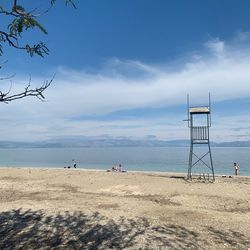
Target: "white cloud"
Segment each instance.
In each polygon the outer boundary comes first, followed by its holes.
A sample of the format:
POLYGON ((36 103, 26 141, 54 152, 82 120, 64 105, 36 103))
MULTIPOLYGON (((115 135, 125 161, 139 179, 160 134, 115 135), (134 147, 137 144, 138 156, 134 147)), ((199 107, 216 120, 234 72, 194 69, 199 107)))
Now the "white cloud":
POLYGON ((220 40, 221 39, 216 38, 211 40, 206 43, 207 48, 211 50, 215 55, 216 56, 223 56, 223 54, 225 50, 225 42, 220 40))
MULTIPOLYGON (((47 103, 42 103, 33 99, 27 99, 7 105, 0 106, 1 118, 5 122, 0 124, 0 135, 2 139, 45 139, 50 136, 57 135, 95 135, 102 134, 142 136, 149 134, 154 134, 161 138, 180 138, 185 137, 186 129, 180 121, 185 117, 175 117, 171 120, 176 124, 168 125, 159 125, 169 117, 160 118, 153 121, 149 118, 145 120, 108 122, 104 121, 72 121, 72 117, 91 115, 103 115, 125 109, 166 107, 186 103, 186 93, 190 93, 192 104, 207 102, 208 92, 211 92, 213 102, 238 98, 250 98, 250 57, 249 46, 245 43, 241 46, 235 43, 227 43, 218 39, 213 39, 206 43, 208 50, 193 57, 188 61, 169 71, 171 62, 164 65, 149 65, 136 61, 121 61, 117 59, 109 60, 103 69, 92 74, 81 71, 59 67, 57 74, 52 86, 46 93, 47 103), (135 125, 139 128, 125 128, 126 125, 135 125)), ((14 87, 19 91, 22 85, 17 84, 24 81, 16 78, 17 83, 14 87)), ((41 82, 41 78, 33 78, 32 82, 41 82)))

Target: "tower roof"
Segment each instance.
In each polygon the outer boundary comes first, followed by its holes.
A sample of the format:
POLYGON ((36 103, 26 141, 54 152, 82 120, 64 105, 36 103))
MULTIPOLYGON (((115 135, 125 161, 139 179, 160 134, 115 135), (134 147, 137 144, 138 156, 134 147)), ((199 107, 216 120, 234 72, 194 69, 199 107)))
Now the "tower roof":
POLYGON ((210 107, 206 106, 200 106, 198 107, 190 107, 189 109, 189 113, 194 114, 209 114, 210 112, 210 107))

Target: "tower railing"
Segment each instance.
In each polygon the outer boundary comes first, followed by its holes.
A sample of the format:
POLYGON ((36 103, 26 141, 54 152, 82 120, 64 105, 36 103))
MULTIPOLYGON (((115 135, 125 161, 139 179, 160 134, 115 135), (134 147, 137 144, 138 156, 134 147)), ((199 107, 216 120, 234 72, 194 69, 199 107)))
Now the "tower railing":
POLYGON ((192 127, 192 140, 195 141, 208 141, 209 139, 208 127, 206 126, 196 126, 192 127))

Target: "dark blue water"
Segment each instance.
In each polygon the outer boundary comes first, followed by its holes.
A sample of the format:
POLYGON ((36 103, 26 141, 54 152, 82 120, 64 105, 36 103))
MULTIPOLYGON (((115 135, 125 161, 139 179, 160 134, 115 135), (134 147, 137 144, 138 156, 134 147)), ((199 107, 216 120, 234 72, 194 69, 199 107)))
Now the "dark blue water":
MULTIPOLYGON (((187 172, 187 168, 189 152, 189 148, 185 147, 112 147, 108 148, 63 148, 29 149, 0 149, 0 167, 35 167, 58 168, 62 168, 65 166, 72 165, 72 159, 76 159, 78 168, 108 169, 114 164, 120 163, 128 170, 151 171, 174 172, 187 172)), ((217 174, 234 174, 233 162, 237 162, 240 166, 240 175, 250 175, 250 148, 218 148, 212 148, 213 159, 215 172, 217 174)), ((194 173, 207 173, 210 171, 201 165, 198 165, 193 168, 194 173)), ((196 153, 201 155, 206 148, 197 148, 196 153)), ((208 163, 208 158, 207 157, 203 159, 208 163)))

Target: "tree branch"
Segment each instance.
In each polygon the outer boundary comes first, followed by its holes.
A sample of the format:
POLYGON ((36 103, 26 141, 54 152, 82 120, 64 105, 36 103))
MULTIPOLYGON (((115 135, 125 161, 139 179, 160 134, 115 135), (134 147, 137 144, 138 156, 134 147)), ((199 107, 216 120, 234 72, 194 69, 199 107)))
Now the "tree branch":
MULTIPOLYGON (((39 43, 32 46, 31 47, 28 43, 24 46, 20 46, 13 41, 14 40, 17 42, 17 40, 18 40, 16 36, 9 34, 3 31, 0 31, 0 42, 2 39, 5 43, 6 40, 9 44, 9 46, 16 48, 16 49, 25 50, 32 56, 35 54, 40 55, 38 56, 44 57, 44 54, 48 55, 49 54, 49 50, 47 46, 42 42, 39 43), (11 40, 12 38, 13 40, 11 40)), ((2 53, 2 49, 0 44, 0 56, 2 53)))
POLYGON ((37 97, 39 100, 44 101, 45 99, 45 95, 44 97, 43 93, 51 84, 54 78, 54 77, 50 80, 46 80, 42 86, 38 88, 32 89, 30 89, 31 83, 31 79, 30 79, 28 84, 25 88, 23 92, 17 93, 19 94, 10 95, 11 87, 10 90, 8 92, 4 92, 0 91, 0 102, 8 103, 14 100, 20 99, 25 97, 32 96, 37 97))
MULTIPOLYGON (((34 13, 38 9, 34 9, 31 11, 26 11, 23 4, 20 4, 18 0, 10 0, 11 4, 10 9, 6 10, 1 3, 0 10, 0 15, 9 16, 7 20, 10 19, 9 23, 5 28, 0 30, 0 57, 3 53, 3 44, 6 44, 13 48, 22 50, 26 50, 30 55, 30 56, 37 55, 44 57, 44 55, 49 54, 49 50, 45 43, 42 42, 32 45, 29 43, 25 44, 25 42, 19 43, 22 39, 22 36, 25 31, 35 28, 38 28, 42 33, 47 34, 46 30, 37 20, 41 14, 34 13)), ((50 86, 52 82, 54 77, 50 80, 45 81, 41 87, 33 89, 31 87, 31 78, 28 84, 22 92, 15 94, 11 94, 12 82, 9 91, 0 91, 0 102, 6 103, 29 96, 35 96, 43 102, 45 98, 43 94, 46 89, 50 86)), ((74 0, 64 0, 66 5, 71 5, 75 8, 74 0)), ((55 4, 56 0, 50 0, 50 8, 55 4)), ((12 77, 0 77, 0 81, 9 79, 12 77)), ((43 14, 48 12, 48 8, 43 14)), ((3 67, 0 65, 0 69, 3 67)))

